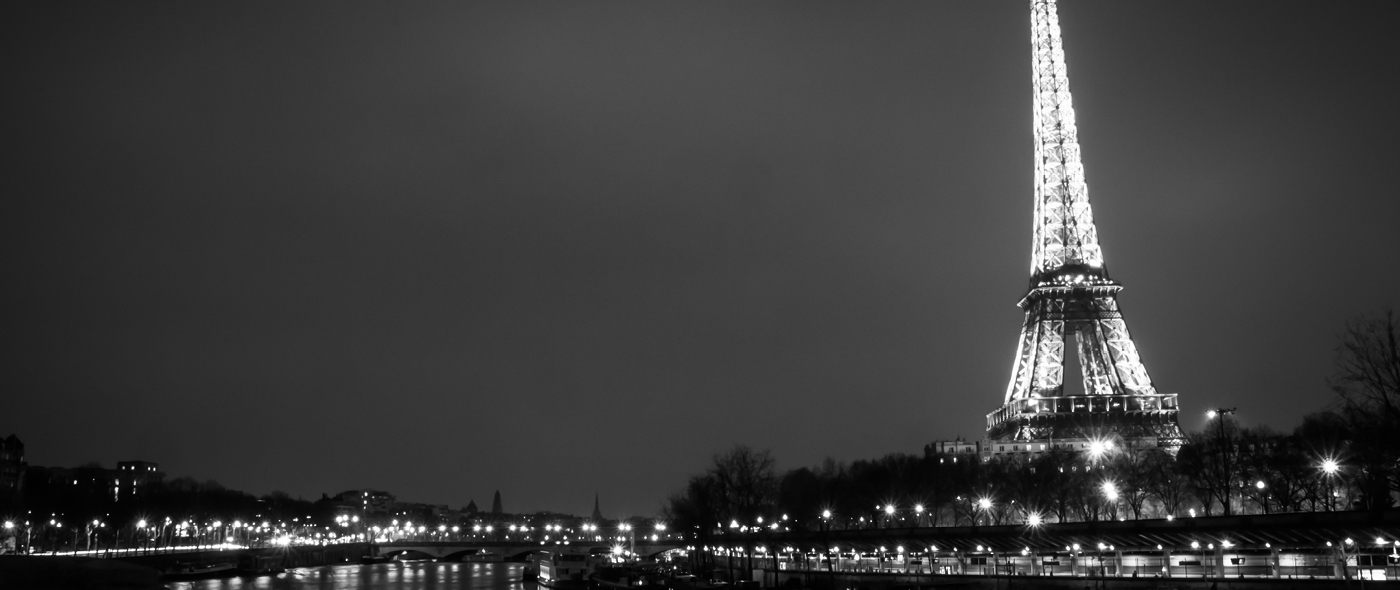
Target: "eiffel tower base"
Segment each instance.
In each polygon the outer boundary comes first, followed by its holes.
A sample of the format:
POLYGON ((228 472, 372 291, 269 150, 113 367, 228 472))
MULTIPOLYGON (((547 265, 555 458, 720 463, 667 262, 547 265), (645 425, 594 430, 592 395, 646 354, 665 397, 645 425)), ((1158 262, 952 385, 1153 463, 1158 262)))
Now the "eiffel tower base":
POLYGON ((1018 442, 1068 440, 1103 440, 1116 439, 1134 446, 1157 446, 1173 453, 1186 441, 1177 421, 1177 394, 1138 394, 1140 395, 1042 397, 1014 400, 988 415, 988 438, 994 442, 1018 442))

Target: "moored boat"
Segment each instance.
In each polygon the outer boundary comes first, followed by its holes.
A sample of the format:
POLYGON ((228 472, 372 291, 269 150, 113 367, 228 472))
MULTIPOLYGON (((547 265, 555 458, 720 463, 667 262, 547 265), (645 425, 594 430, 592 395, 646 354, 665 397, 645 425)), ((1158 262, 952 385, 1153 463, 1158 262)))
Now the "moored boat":
POLYGON ((216 563, 177 563, 165 572, 163 578, 170 580, 189 580, 206 579, 230 576, 236 573, 237 567, 234 563, 218 562, 216 563))
POLYGON ((240 560, 237 568, 239 576, 258 576, 276 574, 285 571, 281 557, 276 555, 244 555, 240 560))
POLYGON ((586 590, 589 586, 589 579, 594 570, 594 564, 590 555, 579 553, 567 553, 556 551, 546 551, 539 554, 535 570, 536 580, 539 585, 562 590, 586 590))

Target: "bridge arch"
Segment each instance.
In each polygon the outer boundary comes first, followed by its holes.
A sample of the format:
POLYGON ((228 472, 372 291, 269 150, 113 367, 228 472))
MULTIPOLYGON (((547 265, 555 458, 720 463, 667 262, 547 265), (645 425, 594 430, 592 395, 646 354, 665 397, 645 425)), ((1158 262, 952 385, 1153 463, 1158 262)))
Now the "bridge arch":
POLYGON ((415 548, 396 548, 385 551, 381 551, 380 555, 401 561, 412 559, 438 559, 440 556, 415 548))

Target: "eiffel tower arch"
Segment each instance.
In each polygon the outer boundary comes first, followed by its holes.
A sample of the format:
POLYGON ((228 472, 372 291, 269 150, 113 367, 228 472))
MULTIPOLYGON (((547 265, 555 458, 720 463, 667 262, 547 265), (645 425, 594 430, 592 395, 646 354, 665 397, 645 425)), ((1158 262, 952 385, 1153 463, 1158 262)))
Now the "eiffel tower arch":
POLYGON ((989 443, 1039 443, 1041 447, 1067 444, 1087 447, 1089 441, 1115 438, 1137 445, 1155 445, 1174 451, 1185 441, 1177 422, 1177 394, 1157 392, 1143 364, 1116 299, 1122 286, 1109 277, 1097 236, 1087 192, 1055 3, 1051 0, 1032 0, 1035 172, 1033 255, 1029 290, 1018 306, 1025 312, 1015 364, 1002 406, 986 417, 989 443), (1067 355, 1075 353, 1082 374, 1083 392, 1065 392, 1064 377, 1067 355))

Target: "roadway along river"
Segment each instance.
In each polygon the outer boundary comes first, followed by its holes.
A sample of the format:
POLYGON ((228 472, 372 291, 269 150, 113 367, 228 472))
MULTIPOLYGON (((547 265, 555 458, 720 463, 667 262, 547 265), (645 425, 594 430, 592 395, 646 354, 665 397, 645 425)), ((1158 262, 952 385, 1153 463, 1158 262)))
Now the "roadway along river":
POLYGON ((173 590, 396 590, 454 590, 461 589, 484 590, 537 590, 534 582, 522 582, 523 563, 493 563, 409 561, 364 565, 339 565, 296 569, 274 576, 174 582, 166 582, 166 588, 173 590))

